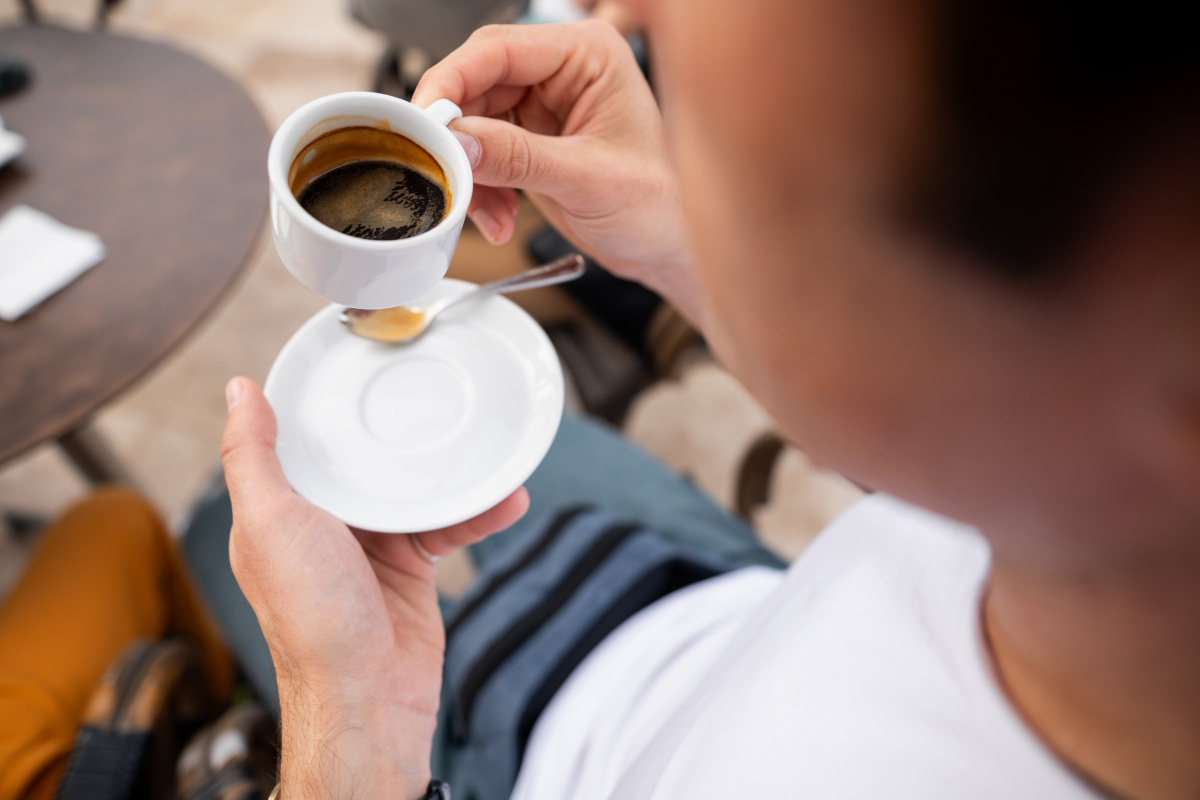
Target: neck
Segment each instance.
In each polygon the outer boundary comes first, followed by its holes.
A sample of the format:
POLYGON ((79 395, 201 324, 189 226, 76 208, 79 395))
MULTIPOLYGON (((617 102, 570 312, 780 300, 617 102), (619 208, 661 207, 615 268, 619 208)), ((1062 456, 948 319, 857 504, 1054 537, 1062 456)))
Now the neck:
POLYGON ((984 606, 984 624, 998 675, 1012 701, 1043 740, 1086 779, 1113 795, 1141 800, 1169 800, 1200 797, 1200 553, 1192 552, 1133 562, 1089 572, 1053 573, 1007 558, 1002 546, 996 549, 990 586, 984 606))

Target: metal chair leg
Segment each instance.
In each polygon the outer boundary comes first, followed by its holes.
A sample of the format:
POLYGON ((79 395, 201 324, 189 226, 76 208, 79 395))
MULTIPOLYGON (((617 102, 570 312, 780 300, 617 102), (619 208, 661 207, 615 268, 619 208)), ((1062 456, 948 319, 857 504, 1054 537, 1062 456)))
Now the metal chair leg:
POLYGON ((129 486, 135 485, 130 475, 100 435, 90 425, 85 424, 59 437, 58 442, 60 447, 80 472, 93 484, 117 483, 129 486))

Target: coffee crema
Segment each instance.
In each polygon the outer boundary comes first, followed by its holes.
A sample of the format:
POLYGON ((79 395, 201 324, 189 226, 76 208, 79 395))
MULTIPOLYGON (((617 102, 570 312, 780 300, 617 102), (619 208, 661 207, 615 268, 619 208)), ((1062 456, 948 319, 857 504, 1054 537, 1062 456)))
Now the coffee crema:
POLYGON ((409 138, 393 132, 383 120, 379 127, 353 126, 336 129, 317 138, 298 153, 289 170, 289 188, 304 209, 323 224, 342 233, 364 239, 389 240, 408 238, 432 229, 446 217, 452 200, 445 172, 433 156, 409 138))

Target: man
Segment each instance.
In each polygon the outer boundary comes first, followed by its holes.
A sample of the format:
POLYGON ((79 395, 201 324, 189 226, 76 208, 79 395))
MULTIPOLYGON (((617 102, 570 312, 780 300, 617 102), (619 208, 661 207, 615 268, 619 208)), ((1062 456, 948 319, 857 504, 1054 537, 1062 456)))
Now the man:
MULTIPOLYGON (((605 670, 667 659, 654 642, 671 638, 667 615, 708 642, 704 616, 723 604, 703 582, 690 589, 695 614, 668 597, 613 634, 552 701, 531 738, 516 796, 541 798, 552 785, 574 797, 1195 797, 1200 791, 1200 275, 1200 170, 1196 55, 1164 8, 1107 16, 1093 5, 998 3, 965 10, 932 4, 761 0, 736 3, 643 0, 629 3, 651 38, 666 124, 618 36, 599 25, 484 30, 424 77, 414 101, 449 97, 468 115, 455 126, 476 170, 471 217, 493 242, 512 236, 515 188, 525 189, 559 230, 613 271, 657 289, 700 326, 720 358, 758 396, 790 439, 825 464, 868 486, 978 528, 982 535, 888 497, 870 498, 833 525, 783 579, 731 592, 740 614, 673 702, 630 723, 586 706, 605 670)), ((443 642, 429 565, 407 538, 351 533, 289 492, 272 450, 273 419, 257 387, 235 378, 224 451, 236 516, 231 556, 276 660, 283 715, 282 797, 420 797, 426 788, 443 642)), ((419 537, 438 556, 511 524, 528 502, 521 491, 474 522, 419 537)), ((642 709, 659 695, 628 702, 619 685, 603 706, 642 709)), ((639 688, 667 689, 651 675, 639 688)))

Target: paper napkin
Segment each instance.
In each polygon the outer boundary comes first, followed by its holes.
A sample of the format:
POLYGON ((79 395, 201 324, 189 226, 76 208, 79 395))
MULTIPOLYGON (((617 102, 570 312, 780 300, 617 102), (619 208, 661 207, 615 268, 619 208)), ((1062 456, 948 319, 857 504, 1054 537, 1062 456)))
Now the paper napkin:
POLYGON ((17 205, 0 218, 0 319, 14 321, 102 260, 106 251, 101 239, 95 234, 66 226, 48 215, 24 205, 17 205))
POLYGON ((2 118, 0 118, 0 168, 12 159, 20 155, 25 151, 27 144, 26 140, 20 135, 5 129, 4 123, 2 118))

